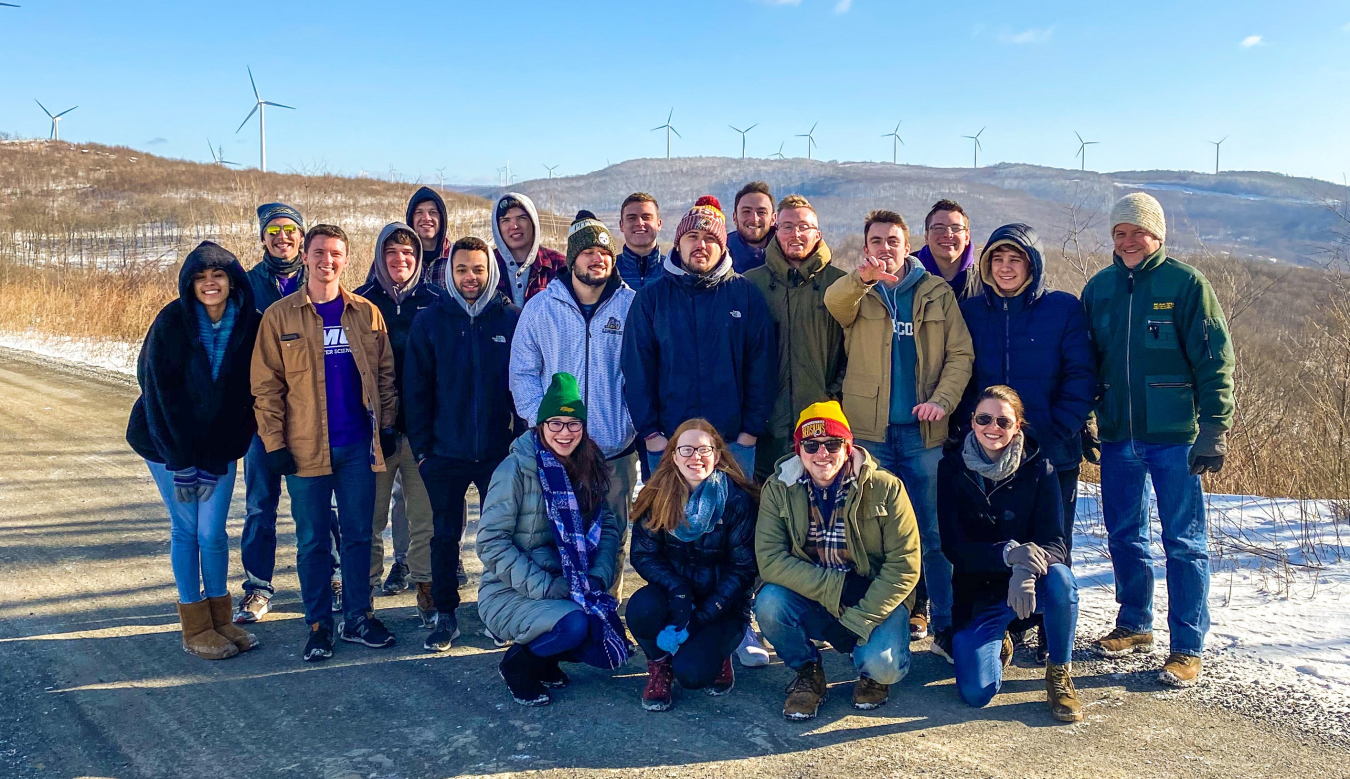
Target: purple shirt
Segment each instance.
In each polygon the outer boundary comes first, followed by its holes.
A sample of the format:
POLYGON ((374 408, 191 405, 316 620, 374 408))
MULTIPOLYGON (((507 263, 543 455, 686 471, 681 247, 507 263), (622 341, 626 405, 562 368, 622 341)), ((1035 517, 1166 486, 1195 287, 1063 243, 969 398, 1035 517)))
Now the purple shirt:
POLYGON ((330 448, 362 443, 371 439, 370 422, 363 402, 361 379, 341 319, 344 308, 344 299, 340 296, 333 301, 314 304, 324 323, 324 363, 328 429, 330 448))

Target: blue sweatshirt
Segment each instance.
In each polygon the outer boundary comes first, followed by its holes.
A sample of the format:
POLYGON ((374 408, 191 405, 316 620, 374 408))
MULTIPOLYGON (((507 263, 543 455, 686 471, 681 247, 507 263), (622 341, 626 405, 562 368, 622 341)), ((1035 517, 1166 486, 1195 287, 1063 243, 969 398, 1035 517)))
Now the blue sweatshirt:
POLYGON ((888 423, 899 425, 917 423, 917 419, 913 412, 917 402, 917 351, 914 335, 913 313, 915 285, 927 273, 922 265, 917 263, 907 263, 909 270, 893 288, 881 282, 875 287, 891 314, 893 325, 891 372, 891 392, 888 423))

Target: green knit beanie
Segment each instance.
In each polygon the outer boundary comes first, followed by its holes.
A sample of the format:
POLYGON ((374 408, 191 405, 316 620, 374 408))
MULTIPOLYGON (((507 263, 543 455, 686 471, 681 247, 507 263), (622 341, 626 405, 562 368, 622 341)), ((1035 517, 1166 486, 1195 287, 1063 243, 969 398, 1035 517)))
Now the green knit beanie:
POLYGON ((553 374, 549 388, 542 398, 537 415, 536 424, 541 424, 552 417, 563 416, 571 416, 583 422, 586 422, 586 407, 582 398, 577 379, 570 373, 560 372, 553 374))
POLYGON ((606 227, 591 211, 581 210, 576 216, 569 229, 566 256, 567 267, 571 267, 580 253, 586 249, 596 247, 606 250, 611 256, 615 256, 614 240, 606 227))

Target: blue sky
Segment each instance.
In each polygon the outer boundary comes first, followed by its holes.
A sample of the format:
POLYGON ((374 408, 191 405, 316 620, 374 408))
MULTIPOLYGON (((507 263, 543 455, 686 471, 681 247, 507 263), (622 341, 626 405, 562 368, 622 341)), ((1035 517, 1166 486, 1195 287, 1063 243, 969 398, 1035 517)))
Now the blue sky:
POLYGON ((268 163, 271 170, 366 171, 434 181, 441 166, 448 182, 494 183, 507 160, 522 178, 589 171, 623 159, 664 155, 664 133, 652 131, 674 107, 675 156, 738 155, 741 137, 726 126, 759 124, 749 135, 749 155, 805 156, 804 133, 816 122, 817 159, 890 160, 891 140, 881 137, 902 120, 900 161, 941 167, 971 165, 971 142, 962 138, 985 127, 980 164, 1011 161, 1077 168, 1075 131, 1102 143, 1089 149, 1089 169, 1213 169, 1213 142, 1225 136, 1223 167, 1315 176, 1339 182, 1350 166, 1350 4, 1339 2, 1252 2, 1005 2, 917 3, 875 0, 540 2, 117 3, 20 0, 21 8, 0 8, 0 131, 45 138, 50 125, 33 98, 55 112, 79 105, 62 123, 62 139, 124 145, 169 156, 209 161, 206 138, 225 146, 227 158, 257 166, 257 119, 235 133, 253 103, 246 68, 251 65, 263 97, 298 108, 268 111, 268 163))

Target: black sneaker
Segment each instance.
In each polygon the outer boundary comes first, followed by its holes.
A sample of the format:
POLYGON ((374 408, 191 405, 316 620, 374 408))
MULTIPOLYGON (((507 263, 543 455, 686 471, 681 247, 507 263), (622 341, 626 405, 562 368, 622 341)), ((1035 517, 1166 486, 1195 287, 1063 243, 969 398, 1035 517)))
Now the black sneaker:
POLYGON ((506 648, 512 646, 513 642, 509 640, 503 639, 498 637, 487 628, 484 628, 483 635, 491 640, 496 648, 506 648))
POLYGON ((319 622, 310 626, 310 635, 302 656, 303 660, 307 662, 319 662, 329 659, 333 656, 333 635, 331 626, 327 623, 319 622))
POLYGON ((409 573, 409 568, 405 563, 396 561, 391 568, 389 573, 380 589, 382 594, 388 596, 394 595, 404 590, 408 589, 409 585, 408 577, 409 573))
POLYGON ((454 614, 437 612, 435 619, 435 624, 431 633, 424 642, 424 649, 431 652, 444 652, 450 649, 454 640, 460 637, 460 632, 457 626, 457 620, 454 614))
POLYGON ((462 560, 459 560, 457 567, 457 581, 459 587, 466 587, 469 581, 468 576, 462 560))
POLYGON ((954 664, 954 659, 952 645, 953 631, 951 627, 932 630, 932 642, 930 648, 931 652, 943 658, 950 664, 954 664))
POLYGON ((340 614, 343 610, 343 600, 342 596, 343 588, 341 579, 331 580, 332 598, 331 612, 340 614))
POLYGON ((342 640, 363 645, 374 648, 384 648, 392 646, 396 643, 395 637, 372 612, 368 612, 357 618, 352 625, 345 622, 338 625, 339 636, 342 640))

